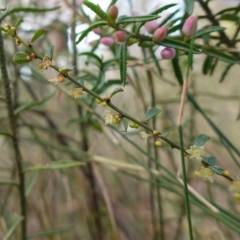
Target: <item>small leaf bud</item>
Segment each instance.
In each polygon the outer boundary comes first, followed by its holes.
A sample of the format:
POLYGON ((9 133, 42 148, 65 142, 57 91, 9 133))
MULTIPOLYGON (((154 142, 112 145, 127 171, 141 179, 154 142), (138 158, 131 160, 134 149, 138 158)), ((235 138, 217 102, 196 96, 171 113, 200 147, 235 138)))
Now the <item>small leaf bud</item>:
POLYGON ((116 41, 116 42, 120 43, 125 42, 127 38, 127 34, 123 31, 117 31, 114 33, 114 37, 116 41))
POLYGON ((113 5, 109 8, 108 15, 109 16, 111 20, 115 21, 117 19, 118 15, 118 7, 117 9, 116 5, 113 5))
POLYGON ((176 55, 176 50, 173 48, 167 48, 169 47, 165 48, 161 51, 161 57, 164 59, 173 59, 176 55))
POLYGON ((195 34, 197 30, 197 18, 195 16, 191 16, 189 17, 188 17, 184 24, 182 28, 182 32, 184 35, 189 37, 195 34))
POLYGON ((154 32, 153 36, 153 40, 157 42, 160 42, 164 40, 167 35, 168 29, 165 27, 161 27, 159 28, 154 32))

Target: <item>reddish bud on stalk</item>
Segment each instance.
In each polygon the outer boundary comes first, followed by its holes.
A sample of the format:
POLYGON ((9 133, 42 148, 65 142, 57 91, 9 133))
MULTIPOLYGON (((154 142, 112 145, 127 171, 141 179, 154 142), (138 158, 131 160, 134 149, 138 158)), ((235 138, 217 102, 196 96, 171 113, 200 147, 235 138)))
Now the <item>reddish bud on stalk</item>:
POLYGON ((159 28, 154 32, 153 36, 153 40, 157 42, 160 42, 164 40, 167 35, 168 29, 165 27, 161 27, 159 28))
POLYGON ((115 42, 114 38, 113 38, 109 36, 105 37, 103 37, 100 39, 100 43, 101 43, 109 47, 112 47, 115 43, 115 42))
POLYGON ((146 30, 148 33, 153 34, 154 32, 158 27, 158 22, 156 20, 152 20, 154 21, 146 22, 144 26, 146 30))
POLYGON ((101 28, 98 27, 98 28, 93 29, 93 32, 98 35, 102 34, 101 33, 101 28))
POLYGON ((113 5, 109 8, 108 15, 111 19, 115 21, 117 19, 118 15, 118 8, 115 6, 117 5, 113 5))
POLYGON ((161 52, 161 57, 164 59, 173 59, 176 55, 176 50, 173 48, 164 48, 161 52))
POLYGON ((182 28, 182 33, 186 36, 190 37, 194 35, 196 33, 197 29, 197 18, 195 16, 192 16, 188 17, 184 24, 182 28))
POLYGON ((115 41, 119 43, 125 42, 127 38, 127 34, 123 31, 116 31, 114 34, 115 41))

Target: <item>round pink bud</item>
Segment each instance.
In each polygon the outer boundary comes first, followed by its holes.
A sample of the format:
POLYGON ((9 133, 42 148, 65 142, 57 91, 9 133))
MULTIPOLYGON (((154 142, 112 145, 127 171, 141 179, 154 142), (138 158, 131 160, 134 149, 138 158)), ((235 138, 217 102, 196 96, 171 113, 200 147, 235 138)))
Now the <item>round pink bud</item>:
POLYGON ((100 35, 102 31, 101 28, 98 27, 98 28, 93 29, 93 31, 95 34, 100 35))
POLYGON ((167 48, 169 47, 165 48, 161 51, 161 55, 162 59, 173 59, 176 55, 176 50, 173 48, 167 48))
POLYGON ((197 30, 197 18, 195 16, 191 16, 189 17, 188 17, 184 24, 182 28, 182 31, 184 35, 189 37, 195 34, 197 30))
POLYGON ((107 46, 112 47, 115 43, 115 41, 113 37, 107 36, 106 37, 102 37, 100 40, 100 44, 101 43, 107 46))
POLYGON ((123 31, 117 31, 114 33, 114 37, 116 41, 116 42, 120 43, 125 42, 127 38, 127 34, 123 31))
POLYGON ((165 27, 161 27, 159 28, 154 32, 153 36, 153 40, 157 42, 160 42, 164 40, 167 35, 168 29, 165 27))
POLYGON ((111 19, 115 21, 117 19, 118 15, 118 8, 115 6, 117 5, 113 5, 109 8, 108 15, 111 19))
POLYGON ((158 22, 156 20, 152 20, 154 21, 146 22, 144 26, 147 32, 151 34, 155 32, 154 31, 160 26, 158 26, 158 22))

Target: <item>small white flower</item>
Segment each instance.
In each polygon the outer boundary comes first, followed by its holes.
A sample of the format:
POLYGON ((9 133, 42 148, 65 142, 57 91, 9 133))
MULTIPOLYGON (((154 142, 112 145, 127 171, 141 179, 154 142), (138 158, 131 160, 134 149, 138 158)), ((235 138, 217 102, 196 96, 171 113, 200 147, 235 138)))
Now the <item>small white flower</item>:
POLYGON ((78 88, 74 87, 73 89, 68 91, 67 93, 75 99, 80 98, 81 97, 83 93, 83 89, 82 88, 78 88))
POLYGON ((207 181, 213 182, 213 177, 215 173, 210 169, 206 167, 202 166, 201 166, 199 170, 194 172, 194 175, 200 177, 204 180, 209 180, 207 181))
POLYGON ((234 192, 240 193, 240 181, 239 180, 235 180, 231 182, 231 184, 228 189, 231 191, 236 191, 234 192))
POLYGON ((147 143, 148 138, 150 135, 143 131, 141 131, 140 134, 141 139, 143 139, 145 143, 146 145, 147 143))
POLYGON ((43 69, 48 69, 48 67, 50 67, 54 65, 55 65, 55 63, 50 57, 46 56, 44 56, 41 66, 43 69))
POLYGON ((105 121, 105 125, 110 124, 112 124, 114 120, 114 116, 112 112, 108 110, 105 110, 105 114, 104 117, 105 121))
POLYGON ((196 159, 200 164, 203 159, 202 156, 204 156, 205 152, 204 151, 204 146, 199 147, 195 145, 189 147, 191 148, 185 151, 190 155, 189 158, 192 159, 196 159))
POLYGON ((56 85, 58 85, 58 83, 60 83, 64 82, 65 78, 62 74, 59 74, 58 76, 52 79, 51 79, 47 81, 52 82, 56 85))

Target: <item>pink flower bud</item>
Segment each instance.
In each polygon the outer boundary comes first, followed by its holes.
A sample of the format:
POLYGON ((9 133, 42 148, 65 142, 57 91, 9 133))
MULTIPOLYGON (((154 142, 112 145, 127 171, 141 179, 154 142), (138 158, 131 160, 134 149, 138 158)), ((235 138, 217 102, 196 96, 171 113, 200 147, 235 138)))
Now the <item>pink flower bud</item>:
POLYGON ((154 21, 146 22, 144 26, 147 32, 151 34, 155 32, 154 31, 158 28, 158 22, 156 20, 152 20, 154 21))
POLYGON ((162 42, 160 41, 164 40, 167 35, 168 29, 165 27, 161 27, 159 28, 154 32, 153 36, 153 40, 157 42, 162 42))
POLYGON ((117 5, 113 5, 109 8, 108 15, 111 19, 115 21, 117 19, 118 15, 118 8, 115 6, 117 5))
POLYGON ((103 37, 100 39, 100 43, 101 43, 107 46, 112 47, 115 43, 114 38, 109 36, 105 37, 103 37))
POLYGON ((98 35, 100 35, 102 31, 101 32, 101 28, 98 27, 98 28, 93 29, 93 32, 98 35))
POLYGON ((184 35, 189 37, 195 34, 197 30, 197 18, 195 16, 191 16, 189 17, 188 17, 184 24, 182 28, 182 31, 184 35))
POLYGON ((162 59, 173 59, 176 55, 176 50, 173 48, 167 48, 169 47, 165 48, 161 51, 161 55, 162 59))
POLYGON ((116 41, 116 42, 120 43, 125 42, 127 38, 127 34, 123 31, 117 31, 114 33, 114 37, 116 41))

